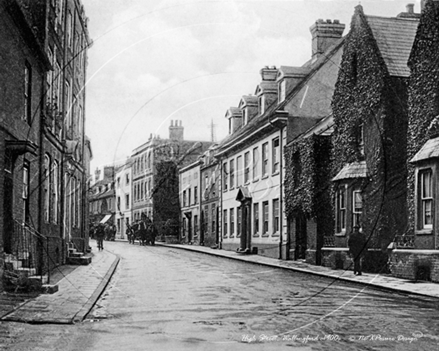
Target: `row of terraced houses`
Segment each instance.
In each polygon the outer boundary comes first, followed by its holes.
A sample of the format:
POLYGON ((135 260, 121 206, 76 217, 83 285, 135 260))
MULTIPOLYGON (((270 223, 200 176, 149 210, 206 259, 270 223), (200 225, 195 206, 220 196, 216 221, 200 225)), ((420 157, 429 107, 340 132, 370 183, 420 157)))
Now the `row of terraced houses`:
POLYGON ((87 197, 89 166, 92 155, 90 141, 84 134, 85 116, 85 85, 87 60, 87 49, 91 45, 84 8, 79 0, 1 0, 0 5, 0 82, 1 87, 0 122, 0 258, 0 292, 3 284, 16 288, 30 287, 19 285, 40 284, 48 281, 50 269, 70 261, 74 251, 85 253, 88 248, 88 206, 87 197))
POLYGON ((157 166, 152 166, 149 154, 154 138, 135 150, 127 163, 115 171, 116 177, 112 180, 116 197, 113 213, 120 237, 124 235, 124 223, 130 223, 144 213, 153 220, 165 221, 172 218, 179 230, 163 233, 162 238, 183 244, 204 245, 219 249, 235 251, 239 254, 256 254, 286 260, 300 260, 337 269, 347 269, 351 264, 347 246, 348 237, 354 226, 359 226, 369 242, 363 268, 370 272, 390 273, 397 277, 438 281, 438 0, 421 1, 421 14, 414 12, 414 6, 410 4, 405 11, 392 18, 366 15, 361 5, 355 7, 348 34, 343 36, 345 25, 336 20, 318 20, 311 26, 312 56, 301 66, 264 67, 260 70, 261 80, 252 94, 244 95, 236 106, 227 109, 225 117, 229 126, 229 134, 223 141, 198 148, 198 155, 182 164, 169 152, 161 161, 173 164, 166 178, 173 183, 166 186, 160 196, 154 198, 164 184, 157 175, 160 171, 157 166), (154 211, 155 202, 163 201, 164 196, 171 201, 165 206, 173 211, 164 216, 154 211))

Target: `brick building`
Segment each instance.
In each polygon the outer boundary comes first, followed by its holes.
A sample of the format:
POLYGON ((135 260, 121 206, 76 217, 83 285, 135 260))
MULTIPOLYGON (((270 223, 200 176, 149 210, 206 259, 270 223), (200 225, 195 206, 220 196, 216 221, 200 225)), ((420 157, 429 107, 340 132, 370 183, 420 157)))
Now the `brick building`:
POLYGON ((313 57, 310 65, 310 72, 304 80, 292 93, 288 103, 289 113, 292 117, 288 120, 287 143, 285 150, 286 163, 285 186, 285 196, 288 231, 286 246, 286 254, 289 259, 302 259, 313 264, 320 264, 321 252, 326 234, 333 231, 329 183, 331 146, 330 137, 332 130, 333 118, 331 114, 331 101, 340 65, 344 40, 342 36, 345 26, 337 21, 319 20, 310 28, 313 38, 313 57))
POLYGON ((419 15, 414 13, 412 6, 408 5, 408 11, 391 18, 365 15, 360 5, 355 8, 350 31, 345 39, 342 59, 332 103, 332 109, 334 121, 333 152, 334 225, 334 232, 325 238, 325 246, 323 250, 322 264, 336 268, 347 268, 351 263, 348 254, 347 239, 354 226, 360 226, 368 241, 368 249, 364 262, 364 269, 373 272, 387 272, 387 249, 396 236, 404 231, 407 223, 406 188, 406 136, 408 119, 407 100, 407 85, 410 72, 407 63, 418 25, 419 15))
POLYGON ((116 204, 115 187, 115 166, 105 166, 101 177, 101 169, 95 169, 95 181, 90 189, 88 198, 89 202, 89 217, 90 223, 95 225, 99 223, 114 225, 115 223, 115 214, 117 210, 116 204))
POLYGON ((179 169, 179 184, 180 206, 181 215, 180 216, 180 240, 182 243, 195 244, 202 244, 201 232, 203 229, 203 220, 201 217, 200 203, 201 199, 201 176, 200 172, 201 162, 202 161, 198 160, 186 166, 179 169))
POLYGON ((194 162, 212 144, 209 142, 184 140, 184 128, 181 121, 171 121, 169 127, 169 139, 164 139, 151 134, 147 142, 133 150, 131 157, 133 161, 132 170, 132 221, 138 220, 144 214, 155 222, 161 236, 165 236, 172 222, 173 235, 178 237, 178 226, 180 215, 178 169, 194 162))
POLYGON ((0 159, 1 164, 0 187, 2 194, 0 224, 1 260, 7 257, 13 267, 21 266, 20 257, 26 257, 29 273, 45 273, 50 268, 66 261, 68 254, 67 245, 73 245, 83 252, 88 246, 87 237, 83 229, 87 220, 87 201, 83 201, 86 191, 88 163, 91 157, 91 146, 84 133, 84 94, 86 51, 90 43, 87 32, 84 10, 78 0, 61 1, 37 0, 7 0, 1 2, 1 22, 0 41, 2 56, 0 65, 1 82, 8 88, 3 90, 2 101, 8 101, 1 106, 0 159))
POLYGON ((438 219, 439 193, 438 181, 439 177, 438 154, 439 76, 438 72, 439 64, 438 34, 439 30, 438 18, 439 10, 438 1, 425 1, 422 5, 426 4, 423 9, 408 64, 411 71, 408 88, 408 106, 409 110, 407 159, 408 170, 407 187, 408 226, 405 232, 399 234, 394 241, 394 248, 390 253, 390 269, 392 274, 398 277, 409 279, 438 281, 439 217, 438 219))
POLYGON ((219 225, 220 219, 220 206, 219 202, 220 196, 220 182, 221 178, 220 171, 220 166, 215 156, 216 149, 217 145, 212 145, 204 154, 201 158, 200 175, 200 195, 201 217, 200 241, 203 245, 213 247, 219 247, 220 243, 220 229, 219 225))

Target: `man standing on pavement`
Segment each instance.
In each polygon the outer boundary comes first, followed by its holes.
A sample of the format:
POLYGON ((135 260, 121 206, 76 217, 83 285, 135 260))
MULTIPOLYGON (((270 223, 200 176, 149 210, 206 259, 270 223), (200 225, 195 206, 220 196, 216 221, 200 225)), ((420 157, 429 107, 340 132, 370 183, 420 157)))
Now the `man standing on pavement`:
POLYGON ((96 231, 96 237, 98 249, 99 251, 103 250, 103 241, 105 236, 105 232, 103 224, 99 223, 97 228, 96 231))
POLYGON ((354 263, 354 275, 362 275, 361 260, 365 249, 366 243, 365 237, 359 230, 359 226, 354 226, 353 231, 350 235, 348 241, 349 251, 353 259, 354 263))

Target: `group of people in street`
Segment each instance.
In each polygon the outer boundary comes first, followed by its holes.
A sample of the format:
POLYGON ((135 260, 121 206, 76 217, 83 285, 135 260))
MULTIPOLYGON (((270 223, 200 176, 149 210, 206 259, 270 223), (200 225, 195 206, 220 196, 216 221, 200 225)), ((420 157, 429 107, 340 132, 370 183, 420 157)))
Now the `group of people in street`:
MULTIPOLYGON (((134 244, 137 239, 140 245, 154 245, 157 234, 157 229, 153 222, 145 215, 143 215, 140 220, 135 221, 130 226, 127 222, 127 227, 126 232, 129 243, 134 244)), ((98 249, 99 251, 103 250, 103 244, 105 240, 114 242, 116 234, 116 227, 112 224, 96 223, 98 224, 90 224, 89 237, 96 240, 98 249)))
MULTIPOLYGON (((140 245, 154 245, 157 234, 157 229, 153 222, 147 217, 144 214, 141 219, 136 221, 131 225, 127 224, 126 232, 129 243, 134 244, 137 239, 140 245)), ((362 260, 366 249, 367 243, 366 239, 359 226, 355 226, 352 232, 349 236, 348 242, 349 252, 353 260, 354 275, 362 275, 362 260)), ((97 246, 99 251, 103 250, 103 244, 104 240, 111 241, 115 240, 116 229, 114 225, 100 223, 90 226, 89 238, 95 238, 97 242, 97 246)))

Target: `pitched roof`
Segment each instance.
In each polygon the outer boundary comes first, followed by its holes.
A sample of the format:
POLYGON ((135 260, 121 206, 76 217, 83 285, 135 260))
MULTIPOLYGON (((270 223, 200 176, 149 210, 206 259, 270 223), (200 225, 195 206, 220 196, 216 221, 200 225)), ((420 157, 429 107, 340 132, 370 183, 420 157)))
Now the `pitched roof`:
POLYGON ((289 102, 290 98, 296 94, 298 89, 300 89, 302 85, 307 79, 315 74, 324 64, 328 60, 342 47, 345 38, 342 38, 332 46, 328 48, 324 54, 319 56, 319 58, 315 61, 309 61, 305 63, 303 67, 280 66, 280 70, 288 71, 293 74, 290 70, 291 67, 293 71, 303 73, 308 72, 292 89, 292 90, 288 92, 285 100, 279 104, 278 99, 272 103, 262 115, 258 115, 252 119, 245 125, 232 134, 225 137, 218 145, 218 151, 224 150, 232 145, 244 140, 247 135, 251 135, 267 123, 270 117, 279 112, 284 112, 284 106, 289 102))
POLYGON ((412 47, 417 30, 419 20, 415 18, 408 19, 400 18, 389 18, 373 16, 365 16, 366 19, 372 31, 379 49, 388 69, 389 74, 392 76, 409 77, 410 71, 407 65, 408 60, 412 47))
POLYGON ((429 139, 410 161, 411 163, 415 163, 424 160, 432 158, 438 158, 439 156, 439 138, 437 137, 438 138, 429 139))
POLYGON ((367 175, 367 168, 366 163, 365 161, 361 161, 359 162, 355 162, 348 164, 346 164, 343 168, 332 180, 332 181, 336 181, 344 179, 357 178, 365 178, 367 175))

